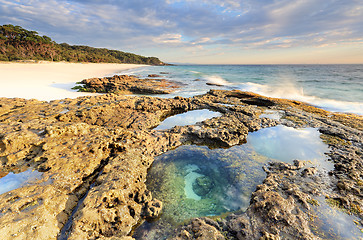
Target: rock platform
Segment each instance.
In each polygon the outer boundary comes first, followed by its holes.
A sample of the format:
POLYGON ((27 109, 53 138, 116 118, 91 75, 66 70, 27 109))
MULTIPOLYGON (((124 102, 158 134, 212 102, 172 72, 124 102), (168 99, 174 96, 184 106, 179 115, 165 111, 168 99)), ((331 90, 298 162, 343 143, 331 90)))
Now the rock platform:
POLYGON ((163 79, 158 75, 149 75, 149 78, 141 79, 135 76, 121 75, 114 75, 113 77, 95 78, 85 79, 78 83, 84 85, 74 87, 73 89, 76 89, 82 92, 105 93, 112 93, 120 95, 131 94, 168 94, 176 90, 179 86, 173 82, 163 79))
POLYGON ((248 209, 244 212, 235 212, 222 216, 194 219, 177 229, 171 239, 319 239, 308 219, 317 197, 322 196, 344 211, 359 217, 358 227, 363 228, 363 163, 362 156, 363 136, 363 117, 355 115, 333 113, 296 101, 268 98, 252 93, 237 91, 212 90, 206 94, 190 98, 177 97, 170 99, 164 99, 146 96, 134 97, 112 94, 44 102, 33 100, 0 98, 0 154, 2 177, 9 172, 16 173, 31 169, 41 172, 43 176, 34 183, 0 195, 0 234, 3 239, 132 239, 132 230, 146 218, 155 218, 160 212, 163 203, 152 197, 145 184, 147 173, 155 157, 184 144, 199 144, 211 147, 229 147, 244 143, 249 132, 281 124, 293 127, 316 127, 322 134, 322 138, 330 147, 329 158, 334 164, 334 169, 328 174, 306 167, 298 161, 292 164, 274 162, 265 167, 266 177, 252 195, 248 209), (222 116, 210 119, 192 126, 178 126, 168 130, 158 131, 153 130, 163 119, 174 114, 198 109, 208 109, 222 113, 222 116), (279 120, 259 117, 266 110, 282 111, 284 116, 279 120), (71 223, 69 228, 65 227, 66 223, 71 223))

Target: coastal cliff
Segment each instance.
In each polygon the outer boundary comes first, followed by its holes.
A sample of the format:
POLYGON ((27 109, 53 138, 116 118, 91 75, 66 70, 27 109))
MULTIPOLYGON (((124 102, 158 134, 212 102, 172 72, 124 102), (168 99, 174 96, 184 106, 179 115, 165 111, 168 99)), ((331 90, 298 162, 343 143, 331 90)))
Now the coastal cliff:
POLYGON ((0 98, 0 157, 2 165, 1 175, 5 176, 11 172, 20 173, 29 169, 41 173, 41 177, 33 183, 0 195, 0 232, 4 239, 132 239, 133 230, 146 219, 155 218, 162 210, 163 204, 152 196, 145 183, 148 171, 155 157, 185 144, 207 145, 211 148, 226 148, 245 143, 249 133, 265 128, 281 125, 297 128, 304 127, 318 128, 324 141, 330 146, 329 159, 335 166, 327 175, 298 161, 293 164, 277 162, 265 166, 266 177, 252 194, 247 210, 227 213, 223 216, 196 218, 174 230, 171 239, 314 239, 321 238, 310 221, 319 197, 341 209, 358 217, 357 227, 363 228, 362 139, 363 118, 355 115, 333 113, 296 101, 269 98, 247 92, 212 90, 206 94, 190 98, 175 97, 171 100, 145 96, 139 97, 121 96, 113 94, 43 102, 34 100, 0 98), (196 109, 207 109, 221 113, 220 116, 189 126, 178 126, 162 131, 152 130, 166 117, 196 109), (272 119, 260 116, 266 110, 280 111, 284 113, 282 119, 272 119))

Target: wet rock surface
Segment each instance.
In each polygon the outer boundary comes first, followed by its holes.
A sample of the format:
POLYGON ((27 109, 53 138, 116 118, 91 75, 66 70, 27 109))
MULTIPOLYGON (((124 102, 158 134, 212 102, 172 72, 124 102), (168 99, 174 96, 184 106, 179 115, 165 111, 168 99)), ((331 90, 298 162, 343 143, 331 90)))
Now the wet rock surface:
POLYGON ((84 86, 77 86, 73 88, 83 92, 105 93, 126 94, 167 94, 172 92, 180 86, 172 82, 165 79, 158 79, 159 75, 152 74, 145 79, 140 79, 135 76, 121 75, 116 75, 112 77, 96 78, 85 79, 80 82, 84 86), (157 79, 154 78, 157 77, 157 79))
MULTIPOLYGON (((363 210, 363 178, 362 143, 363 118, 355 115, 335 114, 295 101, 268 98, 247 92, 213 90, 206 94, 190 98, 177 97, 172 99, 164 99, 148 97, 129 97, 112 94, 44 102, 20 99, 0 99, 0 157, 3 176, 10 172, 19 173, 31 168, 42 173, 42 177, 33 183, 0 195, 0 232, 4 239, 131 239, 132 229, 146 218, 155 218, 161 211, 162 203, 152 197, 145 184, 147 173, 156 156, 184 144, 199 144, 211 147, 229 147, 244 143, 249 132, 281 124, 293 127, 317 127, 322 134, 322 138, 330 147, 329 158, 334 164, 334 169, 328 173, 309 167, 298 161, 293 164, 283 163, 272 163, 265 167, 266 177, 253 193, 247 210, 234 212, 222 217, 194 219, 174 231, 174 239, 308 239, 323 238, 311 220, 319 196, 325 202, 358 217, 357 227, 362 228, 363 210), (177 126, 171 129, 159 131, 152 130, 164 119, 174 114, 199 109, 207 109, 222 113, 222 115, 191 126, 177 126), (284 113, 281 119, 258 118, 266 109, 279 111, 284 113), (67 222, 72 222, 68 230, 62 231, 67 222)), ((197 188, 203 193, 214 186, 208 179, 199 179, 197 188)))
POLYGON ((214 183, 213 182, 209 177, 205 176, 200 176, 202 177, 198 177, 195 182, 194 182, 192 186, 195 193, 200 196, 204 196, 210 192, 213 187, 214 183))

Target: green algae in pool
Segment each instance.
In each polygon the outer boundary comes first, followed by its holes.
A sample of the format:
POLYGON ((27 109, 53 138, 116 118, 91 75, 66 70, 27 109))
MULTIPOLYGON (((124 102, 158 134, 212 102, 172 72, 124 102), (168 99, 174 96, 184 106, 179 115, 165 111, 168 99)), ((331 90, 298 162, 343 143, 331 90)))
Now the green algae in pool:
POLYGON ((5 176, 0 179, 0 194, 25 186, 25 185, 37 180, 41 177, 42 173, 34 170, 29 169, 29 170, 19 173, 16 174, 11 172, 9 173, 5 176))
POLYGON ((192 125, 198 122, 201 122, 208 119, 221 116, 221 113, 217 112, 215 112, 205 109, 201 109, 203 110, 196 110, 190 111, 172 116, 166 119, 158 126, 153 130, 162 130, 169 129, 175 126, 181 126, 192 125))
POLYGON ((137 239, 165 239, 170 231, 180 224, 193 217, 210 216, 219 215, 223 213, 247 208, 250 196, 256 185, 264 179, 264 174, 261 167, 268 159, 262 156, 256 156, 251 149, 241 149, 237 148, 223 149, 215 149, 211 150, 204 146, 181 146, 175 150, 167 152, 155 160, 148 174, 147 183, 148 189, 152 191, 153 197, 163 201, 163 209, 162 214, 158 220, 150 223, 146 222, 141 225, 135 232, 134 237, 137 239))
POLYGON ((295 159, 304 160, 313 160, 320 166, 326 166, 330 167, 326 160, 324 153, 329 150, 320 138, 317 129, 295 129, 282 126, 277 126, 249 134, 246 144, 225 149, 209 149, 204 146, 183 146, 159 156, 154 162, 149 171, 146 184, 154 197, 164 202, 162 216, 156 221, 143 223, 135 232, 133 237, 137 239, 166 239, 171 231, 179 225, 192 218, 206 216, 214 216, 229 212, 246 209, 249 205, 251 194, 266 176, 262 168, 269 161, 278 161, 291 162, 295 159), (292 148, 292 151, 285 151, 280 148, 292 148), (275 147, 276 152, 272 151, 275 147))

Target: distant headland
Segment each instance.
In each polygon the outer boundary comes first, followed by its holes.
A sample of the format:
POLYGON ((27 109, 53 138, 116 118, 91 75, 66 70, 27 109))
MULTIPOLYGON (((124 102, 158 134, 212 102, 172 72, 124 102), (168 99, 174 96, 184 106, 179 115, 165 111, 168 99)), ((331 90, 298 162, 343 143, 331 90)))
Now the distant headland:
POLYGON ((30 31, 18 26, 8 24, 0 26, 0 61, 38 60, 55 61, 80 62, 105 63, 128 63, 137 64, 160 65, 169 65, 159 60, 157 57, 147 57, 143 56, 116 50, 111 50, 104 48, 96 48, 88 46, 75 45, 71 45, 64 43, 59 44, 54 41, 48 36, 41 36, 35 31, 30 31))

